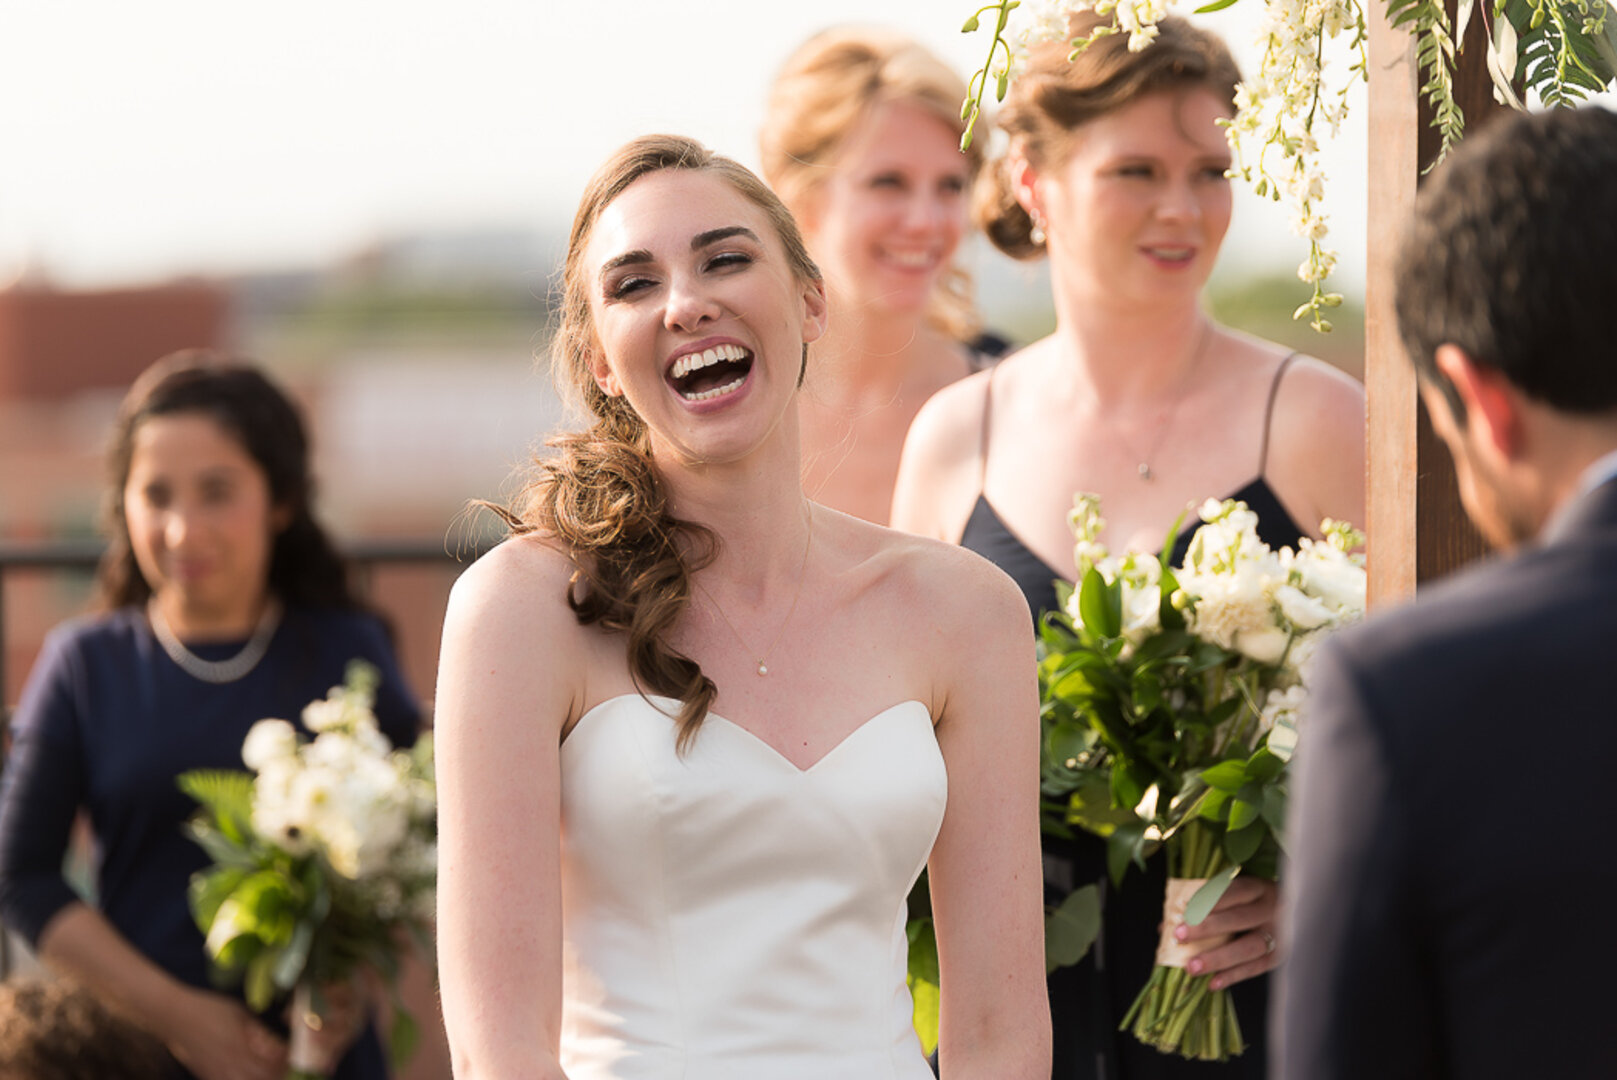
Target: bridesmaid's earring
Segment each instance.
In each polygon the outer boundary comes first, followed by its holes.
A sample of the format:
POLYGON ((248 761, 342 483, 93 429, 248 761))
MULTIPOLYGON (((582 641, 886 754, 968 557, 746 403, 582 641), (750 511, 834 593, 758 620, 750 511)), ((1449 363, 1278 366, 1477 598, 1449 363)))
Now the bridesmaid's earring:
POLYGON ((1046 235, 1042 216, 1038 210, 1030 208, 1029 213, 1032 222, 1029 235, 1031 241, 1035 246, 1042 247, 1046 244, 1046 235))

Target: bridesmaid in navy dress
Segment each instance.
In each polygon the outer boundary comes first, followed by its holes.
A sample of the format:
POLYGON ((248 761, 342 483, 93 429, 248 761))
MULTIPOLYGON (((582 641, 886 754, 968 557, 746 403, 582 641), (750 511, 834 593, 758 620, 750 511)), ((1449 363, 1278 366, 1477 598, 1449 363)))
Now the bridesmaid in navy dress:
MULTIPOLYGON (((303 707, 342 681, 347 662, 363 658, 381 673, 375 707, 382 731, 396 746, 413 743, 420 719, 382 623, 352 597, 343 565, 312 513, 308 449, 302 421, 289 399, 256 369, 224 357, 191 352, 160 362, 138 379, 122 404, 109 455, 109 546, 98 577, 105 612, 54 629, 30 675, 13 722, 15 742, 0 792, 0 917, 32 943, 42 961, 160 1039, 175 1059, 174 1076, 204 1080, 280 1080, 287 1068, 285 1025, 279 1014, 254 1016, 237 993, 217 991, 187 898, 189 880, 210 858, 182 829, 197 804, 177 790, 175 776, 192 768, 240 769, 242 742, 253 723, 270 715, 297 721, 303 707), (95 841, 94 904, 81 899, 63 878, 61 865, 78 812, 87 815, 95 841)), ((338 1080, 384 1080, 388 1072, 379 1040, 354 992, 330 993, 354 1004, 319 1034, 338 1080)))
MULTIPOLYGON (((1052 335, 938 394, 919 414, 906 445, 894 504, 894 526, 962 544, 992 559, 1019 582, 1035 614, 1055 607, 1054 579, 1072 577, 1073 539, 1066 521, 1075 492, 1098 493, 1107 525, 1101 539, 1112 550, 1157 551, 1175 519, 1208 497, 1238 497, 1258 512, 1265 541, 1293 545, 1328 516, 1363 521, 1363 393, 1358 383, 1319 362, 1217 326, 1199 301, 1231 217, 1230 151, 1217 121, 1230 117, 1238 70, 1221 40, 1172 17, 1145 51, 1130 53, 1124 35, 1106 36, 1069 64, 1063 41, 1035 47, 1000 113, 1009 151, 987 169, 977 200, 978 221, 999 248, 1018 258, 1049 257, 1057 328, 1052 335)), ((1104 893, 1103 936, 1082 964, 1056 972, 1050 983, 1057 1077, 1137 1080, 1160 1077, 1263 1076, 1266 974, 1274 965, 1274 885, 1240 880, 1191 938, 1230 933, 1232 941, 1201 956, 1199 970, 1232 987, 1249 1050, 1225 1066, 1161 1055, 1116 1030, 1153 963, 1163 876, 1159 858, 1151 871, 1104 893)), ((1101 841, 1086 838, 1067 846, 1045 845, 1047 900, 1106 877, 1101 841)), ((1088 35, 1093 14, 1070 22, 1071 37, 1088 35)))

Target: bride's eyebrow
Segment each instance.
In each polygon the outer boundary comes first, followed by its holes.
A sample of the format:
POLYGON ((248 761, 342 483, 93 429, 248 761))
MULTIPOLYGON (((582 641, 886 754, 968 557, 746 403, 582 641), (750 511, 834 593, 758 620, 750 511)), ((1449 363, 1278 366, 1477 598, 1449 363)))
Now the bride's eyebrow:
POLYGON ((602 281, 613 271, 625 265, 650 263, 655 261, 650 251, 643 249, 637 249, 613 257, 604 263, 599 273, 599 277, 602 281))
POLYGON ((743 226, 730 226, 706 231, 698 234, 692 239, 691 250, 696 251, 736 236, 741 236, 761 245, 761 240, 752 230, 743 226))

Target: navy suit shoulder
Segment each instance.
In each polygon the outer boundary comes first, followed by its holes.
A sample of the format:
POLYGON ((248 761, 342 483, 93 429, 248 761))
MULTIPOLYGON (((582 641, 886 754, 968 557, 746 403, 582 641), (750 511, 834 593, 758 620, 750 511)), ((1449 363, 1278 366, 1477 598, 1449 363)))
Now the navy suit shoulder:
POLYGON ((1422 593, 1420 600, 1338 636, 1318 656, 1298 768, 1288 884, 1290 959, 1283 979, 1281 1076, 1314 1079, 1355 1076, 1617 1076, 1617 1052, 1596 1039, 1611 1005, 1603 974, 1617 964, 1617 942, 1598 931, 1617 886, 1617 864, 1596 850, 1588 824, 1606 819, 1606 780, 1617 755, 1617 704, 1607 675, 1617 630, 1617 482, 1580 498, 1540 545, 1457 576, 1422 593))

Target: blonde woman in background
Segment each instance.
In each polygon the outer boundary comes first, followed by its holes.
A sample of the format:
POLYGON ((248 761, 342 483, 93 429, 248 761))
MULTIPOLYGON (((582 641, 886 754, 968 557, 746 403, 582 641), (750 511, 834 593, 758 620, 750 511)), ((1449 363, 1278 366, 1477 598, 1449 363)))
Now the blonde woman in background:
POLYGON ((968 278, 955 259, 968 225, 968 193, 981 161, 980 150, 961 154, 959 109, 966 85, 947 65, 911 39, 892 30, 845 26, 823 32, 805 42, 787 61, 774 83, 760 140, 764 176, 792 211, 827 282, 832 317, 809 374, 801 404, 805 485, 810 496, 823 504, 878 523, 887 523, 903 440, 918 409, 931 394, 982 366, 986 358, 972 346, 979 330, 968 278))

